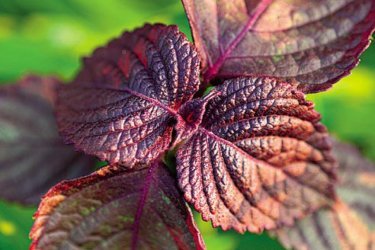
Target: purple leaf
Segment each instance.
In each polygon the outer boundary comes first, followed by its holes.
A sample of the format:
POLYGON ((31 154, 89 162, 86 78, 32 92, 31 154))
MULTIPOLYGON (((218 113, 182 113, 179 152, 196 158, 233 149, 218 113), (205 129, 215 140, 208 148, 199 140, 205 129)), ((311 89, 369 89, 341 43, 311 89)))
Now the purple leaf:
POLYGON ((65 249, 205 249, 200 233, 196 227, 190 210, 183 200, 176 186, 174 179, 166 170, 163 164, 154 163, 147 169, 128 172, 110 167, 103 168, 91 175, 76 180, 63 182, 52 188, 45 196, 35 216, 36 220, 30 234, 32 240, 31 250, 41 249, 45 250, 58 248, 65 249))
POLYGON ((375 194, 375 166, 371 163, 363 158, 355 148, 346 144, 335 142, 334 147, 334 152, 338 160, 339 164, 338 172, 340 180, 337 191, 339 199, 335 204, 332 209, 323 209, 300 221, 291 228, 279 229, 276 233, 282 243, 288 248, 309 250, 316 249, 328 250, 333 249, 373 249, 375 245, 374 231, 375 225, 375 205, 373 201, 375 194))
POLYGON ((202 58, 202 63, 204 70, 204 78, 206 82, 214 78, 230 78, 238 76, 271 76, 291 83, 306 93, 323 91, 327 89, 350 71, 358 62, 358 57, 369 44, 369 38, 375 27, 375 2, 371 0, 331 0, 307 1, 295 0, 288 1, 282 0, 235 0, 231 1, 221 0, 182 0, 190 23, 195 43, 202 58))
POLYGON ((59 83, 57 79, 50 77, 27 76, 14 85, 1 86, 0 91, 0 198, 27 204, 38 204, 42 195, 51 187, 63 179, 73 178, 90 173, 94 168, 94 161, 90 158, 77 153, 69 146, 64 145, 58 135, 53 109, 56 94, 55 89, 59 83))
MULTIPOLYGON (((176 155, 179 184, 184 193, 185 199, 189 202, 201 213, 204 220, 211 220, 214 226, 220 226, 225 230, 232 228, 240 232, 247 230, 255 232, 293 224, 295 218, 299 218, 316 209, 331 202, 335 196, 333 188, 335 176, 335 165, 330 152, 330 144, 325 128, 319 123, 320 115, 313 110, 313 103, 305 101, 303 93, 295 90, 291 85, 268 78, 239 78, 226 81, 204 100, 206 110, 203 116, 202 122, 178 150, 176 155)), ((199 110, 195 107, 190 109, 190 113, 200 117, 195 113, 199 110)), ((188 110, 185 110, 185 117, 190 117, 188 110)), ((190 102, 197 102, 199 98, 190 102)))
POLYGON ((110 42, 106 47, 97 49, 90 58, 85 59, 84 67, 72 84, 61 89, 59 96, 58 115, 58 122, 61 133, 68 143, 72 143, 78 149, 112 163, 120 163, 132 168, 135 164, 146 164, 153 160, 168 149, 171 142, 173 126, 178 109, 182 104, 191 99, 199 86, 199 59, 194 48, 176 26, 152 25, 147 25, 132 32, 126 32, 121 37, 110 42))

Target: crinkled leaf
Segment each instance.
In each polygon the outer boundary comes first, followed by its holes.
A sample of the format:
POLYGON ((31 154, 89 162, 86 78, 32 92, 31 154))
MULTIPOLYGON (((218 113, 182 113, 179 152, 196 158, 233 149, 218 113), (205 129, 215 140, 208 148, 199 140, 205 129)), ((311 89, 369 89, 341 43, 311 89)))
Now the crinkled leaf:
POLYGON ((38 204, 42 195, 52 186, 64 179, 74 178, 90 173, 94 166, 93 160, 74 151, 72 147, 64 145, 59 137, 53 112, 53 107, 56 94, 55 90, 59 82, 51 77, 28 76, 24 78, 17 84, 0 87, 0 198, 28 204, 38 204))
POLYGON ((89 176, 71 181, 65 181, 52 188, 45 196, 35 216, 36 219, 30 235, 33 241, 31 249, 35 250, 40 249, 46 250, 51 249, 204 249, 204 245, 199 232, 195 225, 191 212, 183 200, 178 190, 174 179, 161 163, 154 163, 150 168, 128 172, 108 167, 102 169, 89 176))
POLYGON ((359 56, 369 44, 369 38, 375 27, 375 2, 371 0, 292 0, 288 1, 282 0, 183 0, 196 45, 202 57, 206 80, 216 77, 255 76, 272 76, 289 82, 305 92, 319 92, 328 88, 351 70, 357 64, 359 56))
MULTIPOLYGON (((201 213, 204 220, 211 220, 214 226, 221 226, 224 230, 232 228, 241 232, 247 230, 255 232, 292 224, 295 218, 299 218, 329 202, 334 196, 333 188, 335 172, 333 160, 330 154, 330 145, 325 128, 319 123, 320 115, 313 110, 313 103, 305 101, 303 93, 295 90, 291 85, 268 78, 239 78, 228 80, 215 90, 219 95, 208 101, 202 122, 196 132, 177 151, 177 168, 179 184, 187 200, 201 213)), ((197 111, 193 108, 191 114, 197 111)))
POLYGON ((375 192, 375 166, 371 163, 363 158, 355 148, 349 145, 336 142, 334 146, 334 152, 338 160, 339 164, 338 172, 340 180, 337 192, 340 200, 338 200, 331 210, 327 209, 321 210, 306 218, 300 221, 292 228, 279 229, 276 233, 283 244, 294 249, 320 249, 324 250, 339 249, 369 249, 374 249, 375 245, 375 206, 374 202, 375 192))
POLYGON ((68 143, 73 143, 76 148, 85 152, 96 156, 111 163, 121 163, 132 168, 137 163, 146 164, 154 159, 168 148, 171 141, 173 121, 179 107, 193 96, 199 85, 199 59, 194 48, 176 26, 152 25, 147 25, 132 32, 126 32, 119 38, 112 41, 105 47, 97 49, 91 57, 85 59, 83 70, 78 75, 73 84, 66 86, 59 91, 58 120, 60 131, 68 143))

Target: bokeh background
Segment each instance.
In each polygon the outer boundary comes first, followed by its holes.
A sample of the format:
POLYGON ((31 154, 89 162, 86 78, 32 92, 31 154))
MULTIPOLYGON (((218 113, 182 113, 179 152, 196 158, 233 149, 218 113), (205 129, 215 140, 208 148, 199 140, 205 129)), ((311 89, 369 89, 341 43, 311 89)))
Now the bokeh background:
MULTIPOLYGON (((91 53, 96 46, 105 44, 108 40, 119 35, 125 30, 129 30, 142 25, 146 22, 155 23, 177 24, 184 33, 191 37, 189 27, 180 1, 175 0, 20 0, 0 0, 0 84, 11 83, 25 73, 56 74, 68 81, 75 73, 80 65, 80 58, 91 53)), ((342 140, 349 141, 357 145, 367 157, 375 161, 375 44, 364 53, 360 66, 356 68, 350 76, 343 79, 328 92, 309 96, 323 116, 323 123, 329 128, 330 132, 342 140)), ((16 250, 28 249, 30 242, 28 234, 32 224, 32 216, 36 209, 35 207, 23 208, 15 204, 10 204, 0 201, 0 250, 16 250)), ((276 240, 265 234, 257 235, 247 233, 243 235, 238 234, 232 231, 226 232, 212 228, 210 224, 203 222, 196 216, 208 249, 235 249, 272 250, 283 249, 276 240)))

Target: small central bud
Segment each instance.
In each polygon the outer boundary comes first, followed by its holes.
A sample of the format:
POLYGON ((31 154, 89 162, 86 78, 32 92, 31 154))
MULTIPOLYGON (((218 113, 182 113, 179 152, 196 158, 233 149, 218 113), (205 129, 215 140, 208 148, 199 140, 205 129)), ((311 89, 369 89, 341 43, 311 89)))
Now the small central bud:
POLYGON ((181 117, 186 124, 188 126, 195 127, 199 126, 202 120, 205 109, 206 102, 204 100, 200 99, 195 99, 188 102, 184 105, 181 108, 178 113, 179 113, 181 117))
POLYGON ((213 89, 209 94, 204 97, 191 100, 186 103, 180 108, 178 112, 179 116, 177 120, 177 123, 175 127, 177 135, 173 144, 175 145, 179 143, 184 140, 188 139, 198 128, 202 121, 206 108, 207 103, 213 98, 219 95, 221 93, 213 89))

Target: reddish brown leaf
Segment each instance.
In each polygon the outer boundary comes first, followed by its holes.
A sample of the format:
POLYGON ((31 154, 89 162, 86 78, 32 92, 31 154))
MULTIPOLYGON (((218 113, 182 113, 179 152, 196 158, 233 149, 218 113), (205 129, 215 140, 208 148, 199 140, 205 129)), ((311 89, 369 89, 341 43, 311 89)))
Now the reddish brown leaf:
POLYGON ((321 210, 306 218, 300 221, 292 228, 279 229, 276 233, 283 244, 288 248, 308 250, 319 249, 325 250, 338 249, 372 250, 375 246, 375 205, 373 201, 375 196, 375 166, 363 158, 356 149, 349 145, 336 142, 334 146, 334 151, 339 163, 339 173, 340 181, 338 187, 338 195, 340 199, 336 203, 331 210, 327 209, 321 210))
MULTIPOLYGON (((325 128, 319 123, 320 115, 313 110, 313 103, 305 101, 303 93, 296 91, 291 85, 268 78, 239 78, 226 81, 214 91, 220 95, 209 96, 202 122, 193 135, 177 151, 177 169, 180 186, 186 198, 202 215, 204 220, 211 220, 214 226, 221 226, 224 230, 232 228, 240 232, 247 230, 255 232, 292 224, 295 218, 299 218, 329 202, 334 196, 333 188, 335 172, 333 160, 330 154, 330 144, 325 128)), ((198 109, 193 109, 189 112, 194 113, 198 109)))
POLYGON ((191 99, 199 86, 199 59, 194 48, 176 26, 152 25, 147 25, 132 32, 126 32, 121 37, 110 42, 106 47, 97 49, 91 57, 85 60, 84 67, 77 77, 74 83, 61 89, 59 96, 58 115, 58 120, 60 131, 68 143, 72 143, 78 149, 112 163, 119 163, 132 167, 136 164, 147 164, 168 149, 171 139, 173 125, 177 111, 182 104, 191 99))
POLYGON ((100 170, 91 175, 72 181, 65 181, 52 188, 45 196, 35 216, 36 219, 30 235, 33 240, 31 250, 41 249, 45 250, 54 249, 204 249, 204 244, 199 232, 194 223, 192 214, 178 191, 174 180, 162 164, 157 163, 146 169, 128 172, 107 167, 100 170))
POLYGON ((291 83, 306 93, 323 91, 348 73, 357 64, 359 56, 369 44, 369 38, 375 27, 375 2, 370 0, 233 0, 183 0, 196 45, 202 57, 206 82, 214 77, 256 76, 260 75, 276 77, 291 83))
POLYGON ((58 135, 53 110, 55 98, 55 89, 59 83, 57 79, 50 77, 29 76, 24 78, 17 84, 0 87, 0 198, 28 204, 38 204, 42 195, 51 187, 63 179, 73 178, 90 173, 94 167, 94 161, 88 157, 83 156, 75 152, 72 147, 64 145, 58 135))

